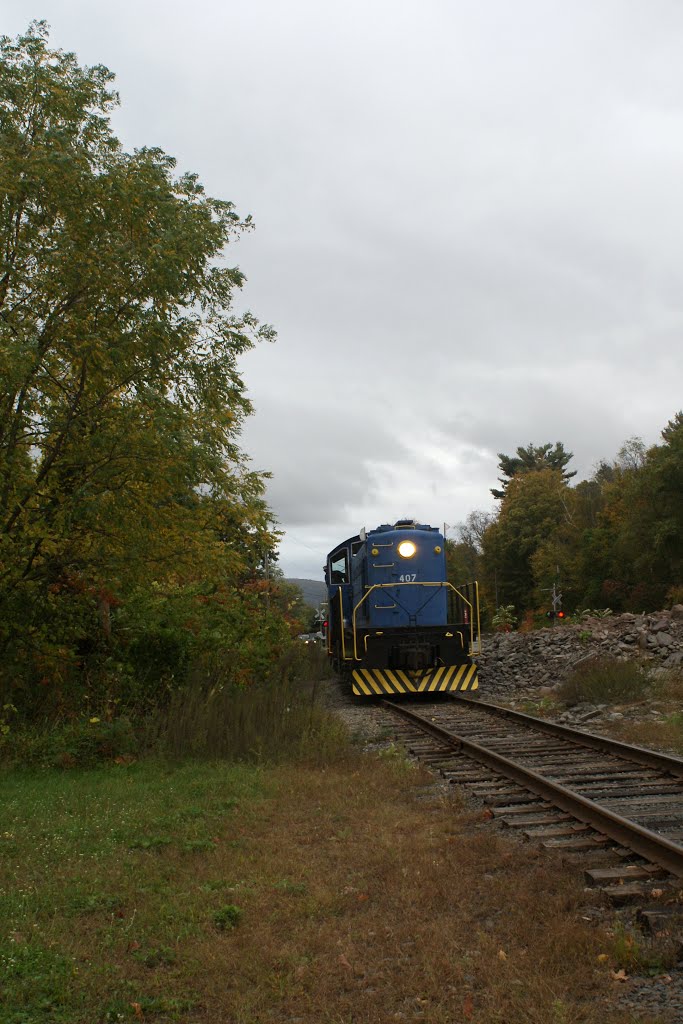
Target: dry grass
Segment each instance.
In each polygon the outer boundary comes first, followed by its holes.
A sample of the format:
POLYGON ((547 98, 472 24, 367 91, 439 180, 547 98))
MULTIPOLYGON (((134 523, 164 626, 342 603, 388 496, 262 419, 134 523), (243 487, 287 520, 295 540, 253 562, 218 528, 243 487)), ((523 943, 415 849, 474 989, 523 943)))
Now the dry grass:
POLYGON ((339 720, 324 709, 320 702, 319 679, 292 678, 283 673, 283 677, 252 687, 219 686, 208 688, 200 684, 174 694, 168 706, 151 717, 147 723, 145 745, 155 752, 173 758, 226 758, 233 761, 268 762, 297 759, 307 755, 322 764, 346 752, 348 736, 339 720))
POLYGON ((673 752, 679 755, 683 754, 683 714, 674 712, 659 721, 632 721, 628 720, 609 723, 609 734, 624 742, 667 752, 673 752))
MULTIPOLYGON (((47 812, 36 804, 36 836, 61 827, 62 839, 45 844, 52 875, 32 851, 38 841, 28 832, 5 863, 4 890, 17 896, 5 916, 14 958, 23 950, 49 951, 62 982, 61 994, 42 997, 46 1010, 32 1004, 37 985, 24 992, 23 1010, 0 1018, 11 1022, 181 1021, 190 1024, 383 1024, 388 1021, 481 1024, 624 1024, 637 1019, 608 1007, 614 988, 609 968, 619 967, 610 938, 583 920, 581 884, 554 869, 557 862, 534 846, 501 837, 475 813, 425 786, 431 778, 395 759, 359 758, 321 770, 303 767, 264 769, 199 765, 178 769, 141 767, 100 770, 86 814, 71 778, 69 794, 54 787, 47 812), (98 804, 120 814, 120 831, 98 817, 98 804), (605 965, 596 958, 607 951, 613 958, 605 965)), ((36 969, 47 970, 39 955, 36 969)))
MULTIPOLYGON (((637 718, 628 717, 622 720, 608 723, 604 728, 609 734, 625 742, 683 755, 683 672, 679 669, 659 673, 651 682, 647 700, 635 702, 635 707, 639 714, 637 718), (648 717, 652 711, 657 711, 662 717, 656 721, 648 717)), ((632 712, 634 705, 621 705, 616 709, 623 712, 632 712)))
POLYGON ((683 671, 679 668, 661 672, 661 670, 654 683, 653 689, 655 694, 659 699, 672 701, 680 703, 683 699, 683 671))

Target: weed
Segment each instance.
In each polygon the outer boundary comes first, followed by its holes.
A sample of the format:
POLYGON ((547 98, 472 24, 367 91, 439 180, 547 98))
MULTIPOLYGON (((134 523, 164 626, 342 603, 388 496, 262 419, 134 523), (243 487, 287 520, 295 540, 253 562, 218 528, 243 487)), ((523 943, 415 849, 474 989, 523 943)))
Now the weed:
POLYGON ((184 852, 201 852, 215 848, 215 840, 209 839, 197 839, 186 841, 181 848, 184 852))
POLYGON ((539 699, 533 699, 529 698, 524 700, 520 706, 520 710, 524 713, 539 717, 545 717, 557 709, 557 702, 551 697, 543 697, 539 699))
POLYGON ((172 757, 221 758, 252 762, 262 761, 272 763, 293 758, 329 762, 346 755, 349 743, 348 734, 339 720, 321 707, 315 685, 285 680, 281 683, 247 687, 228 686, 208 691, 201 685, 175 695, 167 708, 148 720, 146 728, 146 746, 172 757))
POLYGON ((126 1000, 118 998, 107 1004, 103 1011, 102 1021, 106 1024, 123 1024, 123 1022, 131 1022, 145 1020, 154 1016, 163 1014, 165 1020, 180 1020, 179 1014, 192 1009, 195 1004, 192 1000, 158 997, 141 997, 137 999, 126 1000))
POLYGON ((551 1005, 552 1019, 552 1024, 569 1024, 573 1017, 572 1008, 569 1006, 562 1000, 554 1000, 551 1005))
POLYGON ((236 904, 229 904, 222 908, 213 915, 213 920, 217 929, 223 931, 232 929, 237 927, 242 916, 242 910, 236 904))
POLYGON ((603 658, 596 658, 584 663, 572 672, 558 689, 558 697, 570 706, 581 702, 600 703, 610 703, 642 698, 648 687, 649 681, 646 671, 635 661, 619 661, 603 658))
POLYGON ((174 952, 169 947, 159 947, 161 948, 138 952, 135 952, 135 958, 147 968, 151 970, 161 967, 166 967, 170 966, 176 962, 177 958, 174 952))
POLYGON ((75 914, 84 915, 103 913, 110 914, 115 914, 121 912, 123 908, 122 899, 119 897, 102 893, 97 893, 86 896, 76 895, 69 902, 68 909, 75 914))
POLYGON ((679 669, 664 670, 660 672, 655 681, 653 687, 653 693, 659 698, 667 700, 679 701, 683 700, 683 670, 679 669))
POLYGON ((611 945, 611 959, 615 966, 630 973, 643 973, 653 976, 660 974, 667 968, 673 966, 677 959, 678 943, 656 940, 647 940, 643 935, 639 935, 618 923, 614 933, 611 945))
POLYGON ((303 895, 307 893, 308 889, 306 883, 300 882, 293 882, 288 879, 283 879, 274 883, 273 888, 278 891, 291 895, 303 895))
POLYGON ((134 841, 130 844, 129 849, 134 850, 156 850, 170 845, 172 840, 169 836, 148 836, 142 837, 134 841))

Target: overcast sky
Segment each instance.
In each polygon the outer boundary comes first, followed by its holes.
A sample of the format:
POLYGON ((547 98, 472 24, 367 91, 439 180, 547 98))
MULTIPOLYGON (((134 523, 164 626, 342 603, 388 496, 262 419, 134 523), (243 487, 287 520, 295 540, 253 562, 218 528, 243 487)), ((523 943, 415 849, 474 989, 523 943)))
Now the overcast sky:
POLYGON ((113 122, 125 147, 158 146, 177 158, 179 170, 197 172, 209 192, 255 218, 256 230, 227 251, 248 277, 243 302, 278 331, 278 341, 245 356, 241 369, 257 411, 242 436, 255 468, 272 471, 268 499, 285 532, 280 559, 285 575, 318 578, 327 550, 359 529, 410 515, 432 524, 461 522, 473 508, 492 508, 499 452, 512 453, 519 444, 561 441, 576 455, 571 465, 584 478, 601 457, 612 458, 624 440, 636 434, 650 445, 683 402, 683 7, 679 0, 295 0, 123 0, 107 5, 89 0, 0 0, 1 31, 14 37, 33 17, 49 20, 53 44, 76 52, 82 64, 104 63, 116 73, 122 105, 113 122))

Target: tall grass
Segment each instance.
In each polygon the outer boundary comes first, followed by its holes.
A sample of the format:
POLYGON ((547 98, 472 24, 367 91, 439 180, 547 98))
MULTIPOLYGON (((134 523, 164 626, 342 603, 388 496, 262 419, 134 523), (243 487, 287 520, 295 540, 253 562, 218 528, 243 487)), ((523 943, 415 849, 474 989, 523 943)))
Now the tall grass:
POLYGON ((322 648, 295 644, 273 667, 268 678, 246 685, 235 685, 228 661, 210 664, 199 660, 190 666, 187 682, 147 716, 133 713, 104 721, 87 715, 62 721, 49 720, 0 734, 0 763, 6 766, 29 765, 39 767, 83 768, 110 761, 126 762, 142 755, 182 759, 193 758, 276 763, 291 759, 316 763, 329 762, 348 752, 349 740, 342 723, 322 707, 320 681, 328 672, 327 659, 322 648))
POLYGON ((229 759, 235 761, 276 763, 288 760, 328 762, 348 753, 348 736, 342 724, 321 706, 318 681, 286 677, 249 687, 229 685, 207 688, 200 683, 174 695, 168 706, 146 722, 144 742, 145 748, 171 758, 229 759))
POLYGON ((596 658, 584 663, 570 674, 558 690, 558 697, 570 706, 583 702, 608 704, 616 702, 636 700, 644 697, 648 691, 649 681, 647 673, 639 663, 632 661, 618 661, 606 658, 596 658))

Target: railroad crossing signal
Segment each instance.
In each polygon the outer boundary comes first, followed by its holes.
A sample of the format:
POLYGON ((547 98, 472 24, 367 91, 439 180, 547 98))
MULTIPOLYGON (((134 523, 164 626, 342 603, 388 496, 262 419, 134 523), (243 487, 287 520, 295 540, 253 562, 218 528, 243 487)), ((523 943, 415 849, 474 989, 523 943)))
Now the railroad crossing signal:
POLYGON ((565 617, 565 613, 562 609, 562 593, 557 588, 556 582, 550 589, 551 595, 552 609, 546 612, 546 617, 554 621, 555 618, 563 619, 565 617))

